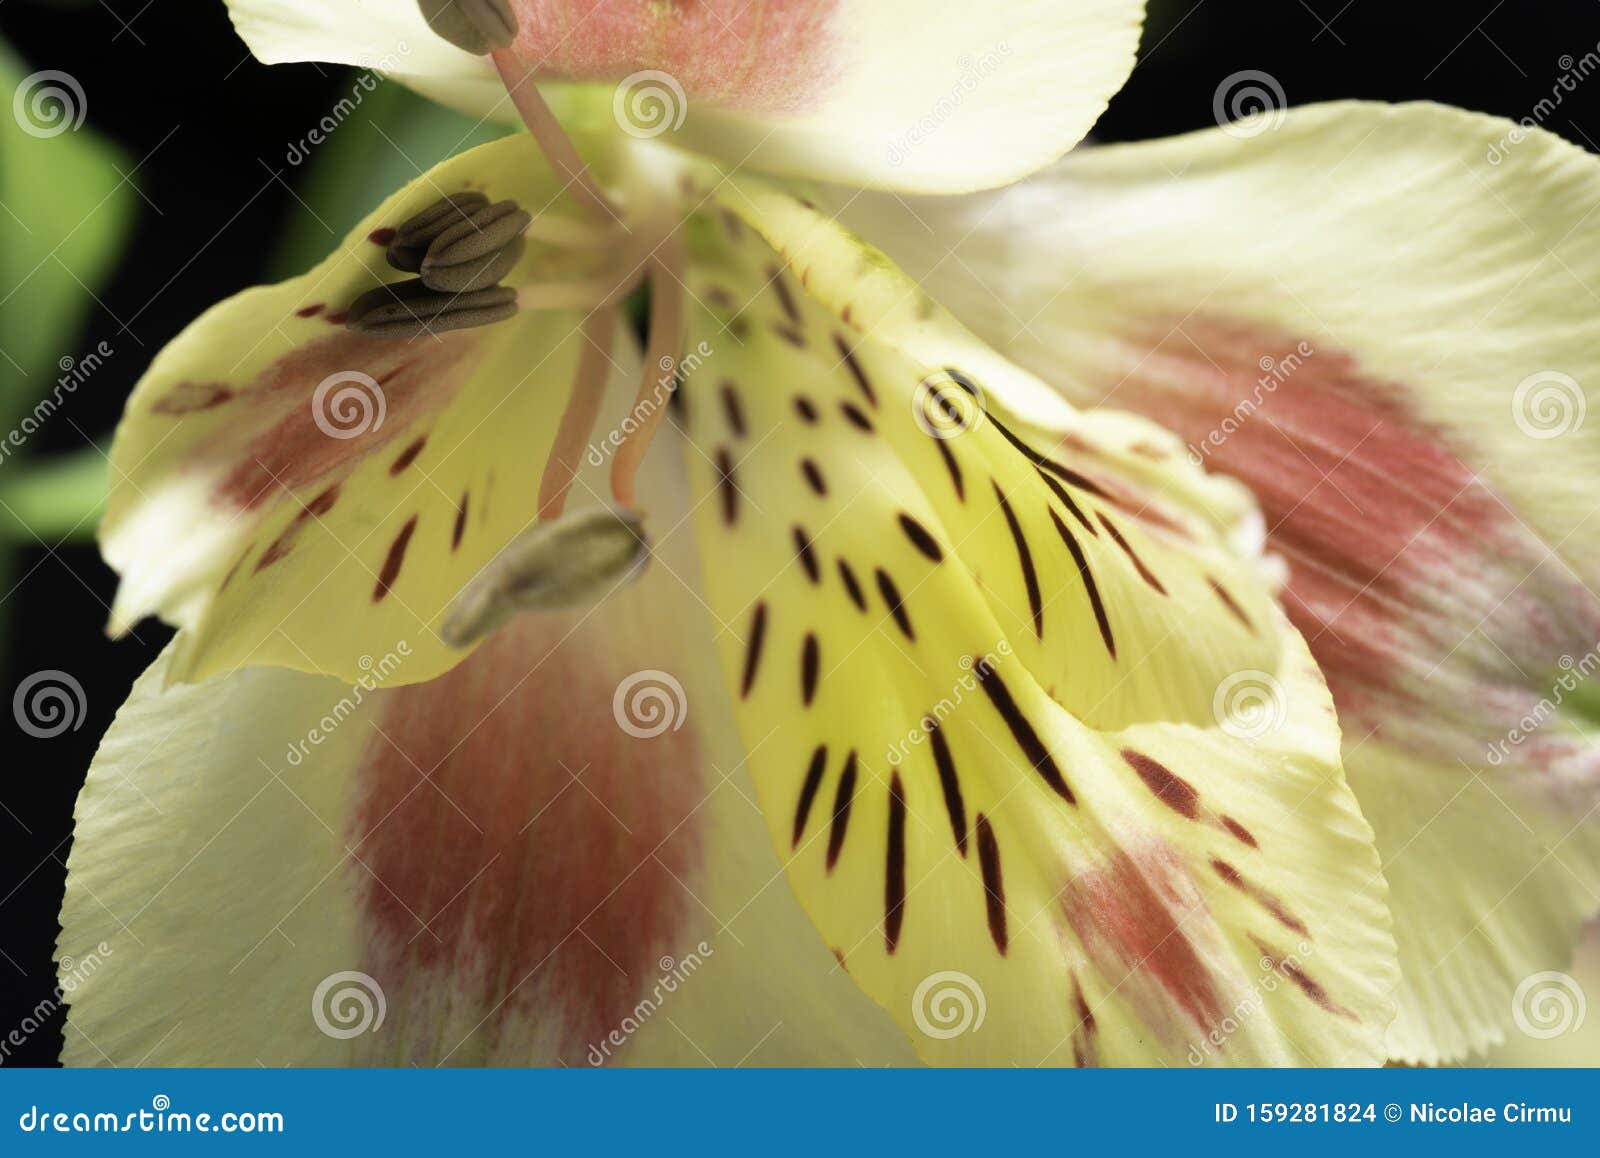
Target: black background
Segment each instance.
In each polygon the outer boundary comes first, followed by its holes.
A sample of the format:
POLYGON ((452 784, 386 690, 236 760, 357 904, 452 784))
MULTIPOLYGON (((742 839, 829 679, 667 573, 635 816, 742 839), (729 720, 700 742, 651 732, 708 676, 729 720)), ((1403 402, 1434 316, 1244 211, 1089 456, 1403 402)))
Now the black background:
MULTIPOLYGON (((338 67, 257 65, 231 30, 222 0, 83 0, 77 3, 11 0, 0 5, 0 34, 34 69, 60 69, 79 79, 89 93, 89 125, 138 161, 139 216, 124 259, 74 350, 89 350, 103 337, 126 354, 111 360, 67 403, 72 423, 48 423, 29 447, 32 454, 69 451, 112 430, 124 399, 151 356, 214 301, 265 278, 274 239, 305 210, 270 171, 280 168, 285 142, 299 139, 350 86, 338 67)), ((1133 77, 1096 130, 1097 140, 1140 139, 1209 126, 1217 85, 1235 71, 1258 68, 1279 80, 1292 106, 1337 98, 1429 99, 1515 118, 1527 117, 1565 71, 1561 58, 1595 51, 1600 40, 1600 0, 1464 0, 1432 4, 1391 0, 1157 0, 1133 77)), ((88 714, 78 729, 45 741, 22 734, 6 711, 0 796, 0 1036, 8 1032, 54 987, 53 952, 75 796, 97 743, 134 679, 168 639, 167 630, 151 622, 121 642, 108 642, 101 630, 116 581, 89 544, 47 542, 23 549, 0 607, 11 623, 12 644, 0 689, 4 701, 27 675, 47 667, 71 672, 87 692, 88 714)), ((1600 75, 1581 82, 1544 126, 1600 152, 1600 75)), ((60 1014, 10 1055, 9 1064, 52 1064, 60 1047, 60 1014)), ((340 132, 371 132, 354 122, 340 132)))

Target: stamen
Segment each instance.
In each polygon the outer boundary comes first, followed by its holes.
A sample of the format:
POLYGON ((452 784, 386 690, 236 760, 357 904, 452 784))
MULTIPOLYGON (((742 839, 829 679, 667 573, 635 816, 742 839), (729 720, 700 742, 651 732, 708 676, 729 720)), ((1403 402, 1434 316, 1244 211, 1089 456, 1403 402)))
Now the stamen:
POLYGON ((593 602, 639 574, 648 560, 649 546, 638 515, 593 507, 561 520, 541 521, 515 538, 457 593, 441 624, 440 637, 447 646, 464 649, 522 611, 558 609, 593 602))
POLYGON ((530 310, 600 309, 613 305, 625 297, 632 287, 632 282, 619 280, 618 274, 584 281, 539 283, 523 287, 517 291, 517 303, 520 308, 530 310))
POLYGON ((555 519, 562 513, 567 493, 582 460, 586 444, 595 425, 604 394, 610 366, 610 350, 615 327, 614 311, 608 309, 593 311, 585 320, 582 331, 583 345, 570 397, 564 411, 541 479, 538 500, 538 513, 541 520, 555 519))
POLYGON ((401 271, 415 273, 422 269, 422 262, 432 241, 452 225, 467 219, 475 212, 489 205, 488 197, 478 192, 465 192, 441 198, 401 224, 386 251, 386 259, 391 266, 401 271))
POLYGON ((509 287, 498 286, 461 294, 440 293, 429 288, 419 279, 379 287, 358 297, 347 310, 346 324, 351 330, 380 337, 412 338, 435 333, 492 324, 514 316, 517 311, 517 291, 509 287))
POLYGON ((524 244, 521 235, 532 218, 513 201, 507 200, 482 207, 439 232, 430 243, 421 264, 422 280, 431 288, 442 292, 461 293, 493 285, 513 267, 522 255, 524 244))
POLYGON ((576 148, 544 101, 533 78, 533 69, 522 64, 515 55, 502 48, 493 53, 493 60, 510 97, 531 134, 546 158, 562 177, 567 188, 576 187, 581 202, 601 221, 620 220, 620 216, 600 188, 576 148))
POLYGON ((494 50, 508 47, 516 36, 518 25, 510 0, 418 0, 423 17, 435 34, 473 55, 486 55, 494 50))
POLYGON ((553 213, 545 213, 533 219, 525 233, 530 239, 561 248, 589 249, 611 247, 621 241, 625 232, 620 222, 615 221, 604 224, 592 224, 553 213))
POLYGON ((476 258, 457 263, 428 266, 425 261, 421 279, 429 288, 442 292, 465 293, 494 286, 515 267, 525 251, 525 241, 520 237, 515 237, 508 245, 488 252, 476 258))
POLYGON ((651 297, 648 338, 644 368, 633 411, 638 418, 638 427, 625 437, 612 462, 611 484, 614 499, 625 508, 634 506, 636 476, 646 452, 668 409, 652 397, 663 374, 676 374, 683 343, 686 307, 683 283, 686 259, 682 225, 674 227, 651 257, 651 297))

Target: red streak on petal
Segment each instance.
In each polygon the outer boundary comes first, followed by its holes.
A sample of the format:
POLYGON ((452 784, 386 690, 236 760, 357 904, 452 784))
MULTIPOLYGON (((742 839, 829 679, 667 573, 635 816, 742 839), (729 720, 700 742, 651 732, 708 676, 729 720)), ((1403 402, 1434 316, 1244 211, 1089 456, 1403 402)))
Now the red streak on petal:
POLYGON ((428 683, 400 688, 388 696, 365 756, 354 837, 356 854, 372 872, 363 899, 372 927, 370 972, 388 987, 392 977, 417 1001, 439 1007, 411 1010, 418 1024, 445 1006, 481 1005, 468 1024, 488 1014, 466 1051, 491 1046, 509 1028, 535 1034, 569 1064, 583 1065, 589 1045, 603 1040, 657 982, 661 955, 683 953, 673 936, 696 904, 679 881, 691 878, 701 860, 697 829, 690 815, 704 796, 699 745, 691 725, 644 740, 621 731, 612 715, 613 690, 628 671, 606 657, 621 649, 587 626, 562 639, 569 624, 526 615, 504 628, 453 671, 428 683))
MULTIPOLYGON (((758 113, 795 113, 814 106, 837 74, 841 53, 833 28, 838 0, 695 0, 670 4, 654 0, 515 0, 520 29, 513 51, 544 76, 580 80, 620 80, 644 69, 667 72, 692 100, 758 113)), ((673 119, 682 105, 674 100, 664 114, 673 119)), ((632 91, 643 94, 650 85, 646 80, 632 91)), ((649 101, 641 99, 640 109, 649 109, 649 101)), ((655 125, 640 119, 641 128, 655 125)))
MULTIPOLYGON (((1120 849, 1104 867, 1078 875, 1066 884, 1061 903, 1065 918, 1101 974, 1113 986, 1128 974, 1153 982, 1154 988, 1198 1027, 1206 1031, 1221 1018, 1221 1007, 1209 973, 1182 923, 1203 903, 1192 881, 1170 852, 1161 848, 1138 863, 1120 849)), ((1146 1014, 1157 1028, 1172 1021, 1154 1008, 1146 1014)), ((1137 1003, 1140 985, 1129 991, 1137 1003)))

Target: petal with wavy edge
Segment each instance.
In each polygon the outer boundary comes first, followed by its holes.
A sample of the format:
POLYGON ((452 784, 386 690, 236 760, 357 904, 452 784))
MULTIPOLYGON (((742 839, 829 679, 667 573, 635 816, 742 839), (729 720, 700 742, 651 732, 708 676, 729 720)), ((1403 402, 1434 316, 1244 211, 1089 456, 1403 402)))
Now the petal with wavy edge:
MULTIPOLYGON (((909 1061, 904 1035, 850 985, 785 887, 758 813, 701 611, 692 535, 685 525, 662 538, 647 576, 586 612, 519 617, 445 677, 396 688, 412 657, 389 650, 354 688, 331 678, 260 667, 165 690, 170 652, 143 678, 106 737, 79 803, 59 948, 70 1006, 67 1064, 846 1064, 909 1061)), ((670 527, 686 515, 672 455, 656 455, 646 480, 670 527)))
POLYGON ((1600 366, 1590 335, 1600 259, 1586 222, 1600 196, 1600 161, 1548 133, 1442 107, 1317 106, 1164 142, 1083 150, 1046 177, 992 197, 901 205, 859 198, 848 212, 989 339, 1084 403, 1104 400, 1145 412, 1175 429, 1197 460, 1249 482, 1265 507, 1272 546, 1291 567, 1286 603, 1327 675, 1348 736, 1346 766, 1386 858, 1406 982, 1390 1046, 1399 1058, 1435 1061, 1490 1047, 1506 1033, 1514 990, 1528 974, 1562 968, 1600 893, 1600 768, 1593 683, 1600 626, 1599 520, 1591 481, 1600 469, 1600 426, 1584 417, 1600 366), (934 237, 963 238, 953 252, 934 237))
MULTIPOLYGON (((891 189, 957 192, 1000 185, 1050 164, 1084 136, 1131 71, 1143 17, 1143 0, 1011 0, 983 5, 948 6, 933 20, 921 4, 883 0, 704 0, 692 5, 664 5, 648 0, 514 0, 521 26, 514 52, 550 80, 631 82, 617 94, 618 112, 635 135, 660 135, 743 166, 891 189)), ((258 58, 267 63, 322 60, 380 68, 431 96, 476 114, 516 119, 488 60, 469 56, 431 35, 412 0, 229 0, 236 28, 258 58)))
POLYGON ((903 1025, 925 1058, 948 1063, 1359 1063, 1380 1059, 1395 972, 1382 879, 1369 832, 1339 771, 1333 707, 1303 644, 1224 542, 1201 475, 1177 455, 1132 451, 1154 429, 1134 418, 1083 416, 1054 399, 1055 427, 1025 421, 1011 400, 1042 402, 1049 394, 969 337, 870 250, 819 214, 757 181, 735 180, 717 194, 745 231, 730 254, 717 221, 695 236, 696 333, 711 351, 683 386, 710 607, 722 623, 722 654, 770 831, 803 904, 853 977, 903 1025), (941 378, 978 387, 987 402, 950 438, 924 428, 919 384, 941 378), (1145 474, 1123 476, 1118 463, 1139 460, 1145 474))
MULTIPOLYGON (((406 339, 359 335, 341 325, 343 312, 360 293, 404 277, 384 264, 385 232, 445 193, 475 188, 539 211, 560 210, 556 184, 528 137, 495 142, 446 161, 385 202, 324 262, 299 278, 246 291, 210 309, 158 356, 129 400, 111 455, 112 489, 100 536, 105 557, 122 575, 111 626, 122 631, 145 614, 159 614, 182 629, 165 677, 193 681, 255 662, 358 678, 362 660, 406 640, 416 653, 401 679, 428 680, 461 658, 436 636, 442 615, 463 584, 534 518, 533 495, 571 386, 583 338, 576 309, 527 312, 497 324, 406 339)), ((534 244, 505 283, 526 285, 541 268, 543 247, 534 244)))

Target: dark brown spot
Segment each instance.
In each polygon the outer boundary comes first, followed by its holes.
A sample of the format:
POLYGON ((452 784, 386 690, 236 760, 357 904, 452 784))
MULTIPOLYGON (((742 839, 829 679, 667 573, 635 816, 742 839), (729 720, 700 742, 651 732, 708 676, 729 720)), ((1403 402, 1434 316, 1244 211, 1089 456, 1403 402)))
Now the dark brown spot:
POLYGON ((1116 656, 1116 647, 1108 617, 1086 556, 1069 529, 1052 508, 1048 513, 1064 544, 1073 558, 1086 592, 1104 644, 1113 660, 1116 656))
POLYGON ((1099 537, 1099 531, 1072 496, 1061 483, 1041 470, 1038 475, 1052 491, 1067 510, 1092 536, 1099 537))
POLYGON ((305 503, 282 533, 270 544, 257 561, 252 573, 257 573, 287 556, 305 527, 314 518, 318 518, 333 508, 339 495, 340 484, 333 484, 305 503))
POLYGON ((767 269, 770 286, 777 297, 784 314, 791 324, 798 327, 804 323, 797 303, 780 269, 774 266, 767 269))
POLYGON ((741 438, 746 435, 746 426, 741 404, 736 390, 732 382, 724 382, 721 387, 721 396, 727 423, 734 437, 741 438))
POLYGON ((800 460, 800 469, 807 483, 812 491, 819 496, 826 496, 827 488, 825 480, 819 467, 813 459, 807 457, 800 460))
POLYGON ((1031 766, 1052 790, 1068 803, 1075 803, 1075 795, 1064 779, 1058 766, 1030 722, 1021 711, 993 664, 979 663, 973 668, 979 673, 979 682, 1031 766))
POLYGON ((813 550, 811 540, 803 527, 796 525, 793 530, 796 553, 812 585, 820 583, 821 574, 820 565, 813 550))
POLYGON ((898 519, 900 526, 915 548, 932 562, 937 563, 942 561, 943 553, 935 537, 919 522, 909 514, 899 513, 898 519))
POLYGON ((998 843, 988 819, 980 811, 976 818, 976 830, 979 860, 985 895, 988 923, 992 938, 1001 956, 1006 955, 1008 948, 1008 931, 1001 857, 998 843))
POLYGON ((343 327, 348 319, 348 315, 347 311, 338 311, 327 314, 324 319, 329 324, 336 327, 343 327))
POLYGON ((899 628, 908 640, 915 640, 915 634, 902 598, 892 579, 882 568, 875 570, 875 578, 880 595, 899 628))
POLYGON ((793 825, 792 847, 797 848, 803 835, 812 806, 826 768, 827 747, 819 745, 813 752, 802 784, 793 825))
POLYGON ((1167 591, 1157 577, 1151 572, 1112 522, 1101 512, 1097 512, 1098 518, 1113 540, 1132 562, 1141 578, 1150 586, 1160 594, 1167 595, 1167 591))
POLYGON ((1287 910, 1278 897, 1269 891, 1248 881, 1230 863, 1214 858, 1210 862, 1212 868, 1223 881, 1250 897, 1259 904, 1288 929, 1302 936, 1309 936, 1309 931, 1305 924, 1287 910))
POLYGON ((905 863, 906 859, 905 831, 907 808, 902 783, 896 771, 891 777, 888 796, 888 811, 885 884, 885 933, 886 953, 893 954, 897 947, 903 926, 906 891, 905 863))
POLYGON ((1208 582, 1213 592, 1231 614, 1248 630, 1254 633, 1255 627, 1247 615, 1228 590, 1221 585, 1216 579, 1208 576, 1208 582))
POLYGON ((754 610, 746 643, 746 654, 741 685, 741 698, 748 698, 755 681, 763 646, 766 627, 767 613, 766 603, 762 602, 757 604, 754 610))
POLYGON ((324 309, 324 303, 316 303, 300 308, 295 311, 295 316, 302 318, 308 318, 313 317, 324 309))
POLYGON ((1157 761, 1132 749, 1122 749, 1121 754, 1126 763, 1136 772, 1149 790, 1165 805, 1189 819, 1194 819, 1198 813, 1198 793, 1190 784, 1157 761))
POLYGON ((372 597, 374 603, 381 602, 387 595, 398 577, 404 562, 407 548, 418 522, 418 515, 413 515, 400 530, 391 544, 379 573, 373 592, 372 597))
POLYGON ((368 241, 379 247, 386 247, 396 238, 397 230, 393 228, 384 227, 371 231, 368 235, 368 241))
POLYGON ((1251 848, 1258 847, 1257 840, 1247 828, 1230 816, 1222 816, 1221 821, 1224 828, 1237 839, 1251 848))
POLYGON ((802 698, 804 706, 809 707, 813 701, 820 672, 820 656, 819 643, 815 633, 807 633, 803 642, 801 660, 801 678, 802 698))
POLYGON ((1295 958, 1284 957, 1260 940, 1251 936, 1261 956, 1262 967, 1279 973, 1294 982, 1308 998, 1325 1011, 1352 1021, 1360 1021, 1353 1011, 1333 1001, 1324 988, 1306 973, 1295 958))
POLYGON ((878 400, 875 392, 856 356, 844 337, 836 333, 834 337, 834 343, 843 364, 848 370, 852 379, 869 405, 876 409, 878 405, 878 400))
POLYGON ((818 421, 819 417, 817 409, 809 399, 803 396, 797 395, 793 400, 794 408, 801 419, 809 425, 815 425, 818 421))
POLYGON ((389 470, 390 476, 397 476, 407 469, 415 460, 423 449, 427 441, 427 436, 423 435, 410 443, 391 464, 389 470))
POLYGON ((806 341, 802 331, 776 322, 772 327, 773 333, 796 348, 806 349, 806 341))
POLYGON ((843 400, 840 404, 840 411, 849 423, 865 433, 874 433, 874 428, 872 422, 865 413, 852 403, 843 400))
POLYGON ((995 495, 1005 519, 1018 554, 1020 568, 1030 609, 1035 636, 1042 639, 1042 598, 1037 574, 1028 543, 1019 522, 998 483, 991 480, 995 495))
POLYGON ((935 439, 935 443, 950 475, 958 500, 965 502, 964 480, 961 469, 946 439, 935 439))
POLYGON ((469 506, 469 493, 464 491, 459 502, 452 532, 451 547, 452 552, 459 548, 467 525, 469 506))
POLYGON ((857 753, 852 749, 847 758, 836 791, 832 814, 826 860, 826 870, 831 873, 841 852, 847 829, 857 775, 857 753))
POLYGON ((957 848, 964 858, 967 853, 968 840, 966 812, 959 779, 954 764, 953 757, 939 722, 935 721, 928 730, 928 734, 941 787, 957 848))
POLYGON ((727 449, 718 447, 714 460, 718 476, 717 483, 721 499, 722 518, 726 525, 733 526, 737 521, 739 492, 734 475, 734 464, 730 453, 727 449))
POLYGON ((866 597, 853 571, 845 559, 841 557, 836 561, 840 577, 849 597, 856 607, 863 612, 867 610, 867 602, 866 597))

